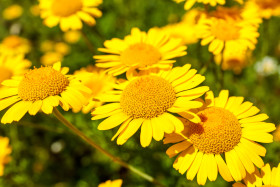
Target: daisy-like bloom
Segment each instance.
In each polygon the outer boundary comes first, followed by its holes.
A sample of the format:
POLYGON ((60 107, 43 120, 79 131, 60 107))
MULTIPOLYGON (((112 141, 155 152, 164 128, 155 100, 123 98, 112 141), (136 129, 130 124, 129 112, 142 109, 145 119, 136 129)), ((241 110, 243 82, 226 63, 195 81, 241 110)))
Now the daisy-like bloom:
POLYGON ((280 0, 249 0, 246 4, 246 6, 253 8, 257 8, 258 9, 258 13, 261 17, 265 19, 269 19, 273 16, 280 16, 280 0))
MULTIPOLYGON (((224 5, 226 2, 226 0, 172 0, 178 3, 185 1, 186 1, 184 5, 184 9, 187 10, 191 9, 195 3, 202 3, 206 5, 214 6, 219 5, 217 4, 224 5)), ((237 2, 241 4, 243 4, 243 0, 234 0, 237 2)))
POLYGON ((105 182, 98 185, 98 187, 121 187, 123 181, 121 180, 123 179, 118 179, 116 180, 112 180, 114 181, 109 180, 105 182))
POLYGON ((246 49, 241 49, 243 48, 239 46, 234 47, 236 48, 225 48, 225 49, 222 54, 215 56, 215 62, 220 65, 221 65, 223 70, 232 70, 237 74, 241 73, 242 69, 243 69, 247 66, 249 62, 249 58, 251 55, 251 51, 250 51, 246 49))
POLYGON ((97 17, 101 17, 102 13, 99 9, 95 8, 102 3, 102 0, 39 0, 39 4, 41 11, 41 16, 44 20, 44 24, 49 27, 53 27, 59 24, 62 31, 74 30, 78 30, 82 28, 82 21, 86 22, 88 25, 93 26, 96 22, 94 18, 97 17))
POLYGON ((184 127, 182 122, 171 113, 176 113, 185 117, 194 122, 199 122, 200 118, 195 114, 189 111, 191 109, 201 107, 202 103, 198 101, 192 101, 201 96, 209 89, 207 86, 195 87, 202 83, 205 79, 205 77, 197 74, 195 69, 190 69, 191 65, 187 63, 185 66, 173 68, 172 70, 136 77, 128 77, 130 80, 115 85, 116 90, 112 91, 109 93, 98 98, 99 99, 104 102, 113 102, 96 108, 92 113, 94 120, 105 118, 107 118, 100 123, 98 127, 99 130, 107 130, 121 125, 118 131, 112 139, 113 140, 118 136, 117 144, 122 145, 141 127, 140 143, 144 147, 148 147, 153 137, 157 142, 163 139, 164 133, 181 132, 184 127))
POLYGON ((3 176, 4 172, 4 165, 8 163, 11 159, 9 156, 11 154, 12 150, 10 146, 9 145, 9 138, 5 137, 1 137, 0 135, 0 176, 3 176))
POLYGON ((1 83, 5 80, 12 78, 14 76, 19 76, 24 74, 28 69, 31 65, 31 62, 25 59, 24 60, 24 55, 19 55, 13 56, 2 54, 0 52, 0 91, 2 87, 1 83))
POLYGON ((209 44, 209 51, 213 53, 214 55, 218 55, 222 52, 224 48, 233 48, 237 46, 241 46, 243 48, 255 49, 255 45, 257 42, 257 37, 259 36, 258 29, 259 24, 261 21, 261 19, 253 15, 258 15, 256 14, 250 14, 256 10, 244 9, 243 11, 239 11, 235 8, 217 8, 217 11, 210 13, 208 17, 200 20, 198 28, 199 36, 202 40, 200 44, 204 46, 209 44))
POLYGON ((81 36, 81 33, 79 31, 71 30, 72 31, 68 31, 64 33, 63 37, 66 42, 71 43, 71 44, 76 43, 80 40, 81 36))
POLYGON ((29 53, 31 49, 31 45, 29 41, 27 39, 20 37, 16 35, 11 35, 6 37, 5 37, 0 44, 0 53, 4 53, 13 55, 16 54, 24 54, 29 53))
POLYGON ((17 18, 21 16, 23 12, 23 10, 21 6, 19 5, 15 4, 13 5, 12 5, 4 9, 2 14, 4 19, 8 20, 12 20, 17 18))
POLYGON ((273 141, 273 137, 269 132, 275 130, 275 124, 263 122, 269 117, 265 114, 257 114, 260 110, 250 102, 243 102, 244 97, 228 97, 229 92, 223 89, 215 99, 212 91, 206 93, 204 106, 194 111, 201 119, 201 123, 196 124, 182 118, 185 128, 183 132, 179 134, 167 134, 164 143, 176 143, 165 152, 171 157, 179 155, 172 166, 182 174, 186 172, 186 176, 188 180, 193 180, 196 175, 198 184, 203 185, 207 182, 207 177, 211 181, 215 181, 217 177, 218 173, 228 182, 233 180, 240 181, 246 176, 246 171, 252 174, 255 170, 255 166, 261 168, 264 164, 261 156, 265 156, 267 150, 262 146, 254 142, 269 143, 273 141))
POLYGON ((41 56, 40 60, 41 64, 48 66, 52 65, 57 62, 60 61, 64 60, 63 59, 63 55, 57 52, 48 52, 46 53, 42 56, 41 56))
POLYGON ((280 165, 279 163, 278 167, 273 167, 271 171, 271 166, 268 164, 266 164, 263 168, 262 166, 260 173, 259 171, 256 167, 254 173, 250 174, 248 172, 246 176, 243 180, 245 184, 239 183, 237 183, 233 184, 233 187, 275 187, 279 187, 280 185, 280 165))
POLYGON ((70 108, 77 110, 81 109, 82 107, 87 101, 83 93, 90 93, 89 89, 81 84, 79 80, 75 78, 75 76, 70 75, 66 75, 69 68, 61 68, 61 63, 59 62, 50 67, 44 67, 36 68, 27 72, 24 76, 14 77, 9 80, 5 80, 2 84, 7 87, 0 94, 0 111, 10 106, 11 106, 7 111, 2 118, 1 123, 10 123, 14 121, 19 121, 27 112, 31 115, 36 115, 41 109, 44 113, 48 114, 52 113, 54 107, 57 107, 59 104, 66 112, 70 108))
POLYGON ((84 107, 83 105, 82 112, 84 113, 88 113, 95 107, 101 106, 103 102, 100 102, 95 99, 94 98, 102 95, 107 92, 112 90, 116 80, 113 76, 106 74, 103 69, 97 68, 93 66, 88 66, 88 67, 80 69, 80 70, 74 72, 74 75, 79 78, 83 85, 87 87, 92 91, 91 94, 86 95, 87 98, 89 102, 84 107))
POLYGON ((96 66, 104 68, 108 68, 108 73, 115 76, 131 70, 136 69, 143 70, 153 68, 166 69, 170 69, 175 61, 169 59, 182 56, 186 54, 186 46, 181 45, 181 39, 171 38, 163 33, 154 28, 149 30, 148 33, 143 32, 136 28, 132 28, 131 35, 126 36, 123 40, 115 38, 111 40, 103 42, 106 48, 99 48, 98 50, 102 52, 108 53, 111 55, 97 55, 93 57, 98 60, 96 66))

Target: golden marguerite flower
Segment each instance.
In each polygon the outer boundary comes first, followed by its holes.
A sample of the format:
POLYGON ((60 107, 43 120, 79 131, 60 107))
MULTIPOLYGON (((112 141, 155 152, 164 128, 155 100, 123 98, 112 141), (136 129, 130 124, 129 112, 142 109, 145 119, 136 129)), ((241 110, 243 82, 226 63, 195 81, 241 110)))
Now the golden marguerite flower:
POLYGON ((89 89, 81 84, 80 81, 73 76, 65 74, 68 72, 69 68, 61 68, 61 63, 59 62, 50 67, 42 67, 33 69, 28 72, 23 76, 16 77, 12 77, 12 79, 3 81, 2 84, 7 87, 1 91, 0 96, 0 111, 10 106, 11 106, 7 111, 2 118, 1 123, 10 123, 14 121, 19 121, 27 112, 31 115, 36 115, 41 109, 44 113, 48 114, 52 113, 54 107, 57 107, 59 104, 66 112, 70 108, 77 110, 81 109, 82 107, 87 101, 83 93, 90 93, 89 89))
POLYGON ((164 133, 181 132, 184 127, 182 122, 171 113, 176 113, 185 117, 194 122, 199 122, 200 118, 189 110, 191 109, 201 107, 202 103, 198 101, 192 101, 201 96, 209 89, 208 86, 195 87, 202 83, 205 79, 205 77, 195 73, 198 71, 194 69, 190 69, 191 65, 187 63, 185 66, 173 68, 172 70, 152 74, 133 77, 129 77, 129 80, 115 85, 116 90, 97 98, 104 102, 112 102, 99 107, 97 107, 92 113, 93 117, 92 120, 107 118, 100 123, 98 127, 99 130, 107 130, 121 125, 118 131, 112 139, 113 140, 118 136, 117 144, 122 145, 141 127, 140 143, 144 147, 148 147, 153 137, 157 142, 163 139, 164 133))
POLYGON ((16 35, 11 35, 6 37, 5 37, 0 44, 0 53, 4 53, 13 55, 16 54, 24 54, 29 53, 31 49, 31 45, 29 41, 27 39, 20 37, 16 35))
POLYGON ((182 120, 185 126, 184 131, 179 134, 167 134, 164 143, 176 143, 165 152, 171 157, 179 155, 172 166, 182 174, 186 172, 186 176, 188 180, 193 180, 196 175, 198 184, 203 185, 207 182, 207 177, 211 181, 215 181, 219 172, 226 181, 241 181, 246 175, 246 171, 252 174, 255 170, 255 165, 260 168, 265 164, 260 156, 265 156, 266 152, 266 148, 254 142, 269 143, 273 141, 273 137, 269 132, 275 130, 275 125, 271 123, 262 122, 268 118, 267 114, 260 114, 256 115, 260 110, 250 102, 243 102, 244 97, 228 97, 229 92, 223 89, 215 99, 212 91, 206 93, 204 105, 200 108, 194 111, 201 119, 201 123, 194 123, 182 118, 182 120), (225 158, 226 162, 222 159, 225 158))
POLYGON ((278 164, 278 167, 273 167, 271 171, 271 166, 268 164, 266 164, 263 168, 262 166, 260 173, 259 171, 256 167, 254 173, 250 174, 248 172, 246 176, 243 180, 245 184, 239 183, 237 183, 233 184, 233 187, 279 187, 280 185, 280 164, 278 164))
POLYGON ((109 180, 105 182, 98 185, 98 187, 121 187, 122 185, 122 181, 123 183, 122 179, 118 179, 116 180, 112 180, 114 181, 109 180))
POLYGON ((0 52, 0 91, 2 87, 1 83, 5 80, 12 78, 14 76, 19 76, 24 74, 28 69, 31 65, 31 62, 25 59, 24 60, 24 55, 13 55, 13 56, 2 54, 0 52))
POLYGON ((171 38, 156 29, 151 29, 146 33, 141 31, 137 28, 132 28, 131 35, 126 36, 123 40, 116 38, 104 42, 104 46, 107 48, 99 48, 98 50, 102 52, 108 53, 111 55, 98 55, 94 56, 97 62, 96 66, 104 68, 108 68, 108 73, 115 76, 131 70, 136 69, 143 70, 153 68, 166 69, 170 69, 175 61, 169 59, 182 56, 186 54, 186 46, 181 45, 181 39, 171 38))
POLYGON ((44 24, 49 27, 53 27, 59 24, 62 31, 67 31, 71 29, 74 30, 78 30, 82 28, 82 21, 86 22, 88 25, 93 26, 96 22, 94 18, 97 17, 101 17, 102 13, 99 9, 95 8, 102 3, 102 0, 39 0, 39 4, 41 11, 41 16, 44 20, 44 24))
POLYGON ((21 6, 17 4, 14 4, 4 9, 2 14, 4 19, 8 20, 12 20, 18 18, 22 15, 23 11, 22 7, 21 6))
POLYGON ((104 70, 90 65, 85 68, 83 68, 74 72, 74 75, 79 78, 83 85, 87 87, 92 91, 91 94, 87 94, 86 96, 88 100, 88 104, 84 105, 82 109, 83 114, 84 113, 88 113, 95 107, 101 106, 102 104, 103 103, 93 98, 101 96, 105 93, 112 90, 116 80, 116 78, 112 76, 105 73, 104 70))
POLYGON ((9 156, 11 154, 12 150, 10 146, 9 145, 9 138, 5 137, 1 137, 0 135, 0 176, 3 176, 4 172, 4 165, 8 163, 11 159, 9 156))
POLYGON ((247 6, 251 8, 257 8, 258 12, 258 15, 265 19, 269 19, 273 16, 280 16, 280 0, 250 0, 246 3, 246 7, 247 6))
MULTIPOLYGON (((178 3, 185 1, 186 1, 184 5, 184 9, 186 10, 190 10, 188 9, 192 8, 195 3, 202 3, 207 5, 214 6, 219 5, 217 4, 224 5, 226 2, 226 0, 172 0, 178 3)), ((243 4, 243 0, 234 0, 237 2, 241 4, 243 4)))

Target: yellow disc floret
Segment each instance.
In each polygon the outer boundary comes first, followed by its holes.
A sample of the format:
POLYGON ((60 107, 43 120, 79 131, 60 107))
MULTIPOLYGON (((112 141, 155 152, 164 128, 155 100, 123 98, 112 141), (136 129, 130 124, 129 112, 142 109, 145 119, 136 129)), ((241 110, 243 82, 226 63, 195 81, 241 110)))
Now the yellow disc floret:
POLYGON ((192 142, 195 147, 199 150, 206 154, 219 154, 227 152, 233 149, 240 141, 242 133, 241 131, 241 127, 238 120, 233 113, 223 108, 215 107, 210 107, 198 113, 199 117, 200 117, 202 122, 199 124, 189 123, 187 126, 187 135, 192 142))
POLYGON ((143 43, 140 43, 132 45, 125 50, 121 53, 121 62, 126 65, 140 64, 145 66, 146 65, 152 65, 158 63, 159 59, 160 61, 161 56, 160 52, 154 47, 151 45, 143 43))
POLYGON ((67 17, 73 14, 74 14, 82 9, 83 5, 81 0, 53 0, 53 2, 51 8, 54 15, 63 17, 67 17))
POLYGON ((52 96, 57 95, 64 91, 67 86, 69 85, 69 81, 65 75, 64 75, 60 72, 55 70, 51 67, 43 67, 36 69, 30 71, 30 72, 26 73, 24 77, 20 83, 18 89, 18 94, 21 99, 25 101, 33 101, 42 100, 48 97, 48 96, 52 96))
POLYGON ((174 90, 172 86, 169 82, 162 78, 155 76, 150 75, 146 76, 140 77, 134 80, 130 83, 128 85, 123 91, 120 102, 122 108, 124 112, 129 116, 136 118, 141 118, 150 119, 158 116, 164 113, 169 108, 173 105, 176 99, 176 95, 174 90))

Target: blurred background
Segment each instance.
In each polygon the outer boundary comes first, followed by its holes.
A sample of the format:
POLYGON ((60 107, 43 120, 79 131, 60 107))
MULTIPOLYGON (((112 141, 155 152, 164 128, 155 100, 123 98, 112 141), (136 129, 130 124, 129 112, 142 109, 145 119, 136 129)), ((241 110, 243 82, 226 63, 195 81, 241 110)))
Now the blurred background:
MULTIPOLYGON (((61 60, 63 66, 69 67, 71 73, 83 67, 95 63, 92 56, 100 53, 96 49, 103 46, 103 41, 115 38, 122 38, 129 34, 132 27, 137 27, 144 31, 148 31, 152 27, 160 27, 179 22, 185 13, 182 3, 178 4, 170 0, 106 0, 98 7, 103 13, 102 17, 96 19, 97 23, 94 27, 84 26, 82 32, 62 32, 59 27, 49 28, 43 25, 39 13, 38 2, 34 0, 19 1, 15 0, 0 0, 0 49, 9 35, 16 35, 24 39, 26 54, 26 58, 32 62, 32 66, 38 67, 51 64, 56 61, 61 60), (92 43, 93 49, 89 49, 84 36, 92 43)), ((12 161, 5 166, 5 174, 0 179, 0 186, 11 187, 43 187, 47 186, 62 187, 85 187, 96 186, 100 183, 109 180, 123 178, 123 186, 153 186, 153 185, 115 163, 92 148, 69 131, 52 115, 40 113, 34 117, 27 115, 19 122, 6 125, 0 124, 0 136, 6 136, 10 138, 10 144, 12 148, 12 161)), ((237 73, 230 70, 224 72, 224 88, 229 90, 231 96, 242 96, 271 117, 266 121, 274 123, 278 126, 280 122, 280 41, 280 17, 272 17, 263 21, 259 28, 260 34, 256 48, 252 53, 247 66, 242 71, 237 73)), ((178 173, 172 166, 175 158, 169 159, 165 152, 169 145, 164 145, 160 142, 154 142, 147 148, 142 148, 139 141, 139 132, 123 145, 119 146, 111 140, 117 129, 105 131, 98 131, 97 126, 101 121, 90 121, 90 114, 75 113, 69 112, 63 112, 65 117, 102 147, 132 165, 157 179, 167 186, 198 186, 196 180, 188 181, 185 176, 178 173)), ((181 66, 189 62, 199 72, 212 58, 207 46, 202 47, 199 42, 188 44, 187 55, 176 59, 174 66, 181 66)), ((203 84, 209 86, 217 96, 221 88, 216 79, 218 66, 212 62, 204 73, 206 79, 203 84)), ((268 152, 263 162, 268 163, 276 167, 280 161, 280 143, 276 141, 265 146, 268 152)), ((206 186, 231 186, 233 183, 227 183, 219 176, 215 182, 207 181, 206 186)), ((1 111, 0 116, 5 112, 1 111)))

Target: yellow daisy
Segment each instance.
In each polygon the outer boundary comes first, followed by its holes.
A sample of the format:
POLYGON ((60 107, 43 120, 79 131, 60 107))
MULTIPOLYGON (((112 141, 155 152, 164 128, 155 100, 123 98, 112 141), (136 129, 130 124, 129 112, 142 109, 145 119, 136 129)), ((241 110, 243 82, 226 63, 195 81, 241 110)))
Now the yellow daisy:
MULTIPOLYGON (((191 9, 195 3, 201 3, 212 6, 216 6, 217 4, 224 5, 226 2, 226 0, 173 0, 178 3, 185 1, 186 1, 184 5, 184 9, 187 10, 191 9)), ((237 2, 241 4, 243 4, 243 0, 234 0, 237 2)))
POLYGON ((46 66, 50 66, 59 61, 62 61, 63 59, 63 55, 57 52, 49 51, 51 52, 47 52, 42 56, 41 56, 40 60, 41 64, 45 65, 46 66))
POLYGON ((280 0, 250 0, 246 3, 246 7, 247 6, 251 8, 257 8, 258 12, 258 15, 265 19, 269 19, 273 16, 280 16, 280 0))
POLYGON ((109 180, 105 182, 98 185, 98 187, 121 187, 122 185, 122 181, 123 183, 122 179, 118 179, 116 180, 112 180, 114 181, 109 180))
POLYGON ((0 176, 3 176, 4 172, 4 165, 8 163, 11 159, 9 156, 11 154, 12 150, 10 146, 9 145, 9 138, 5 137, 1 137, 0 135, 0 176))
POLYGON ((102 52, 108 53, 111 55, 97 55, 93 57, 98 60, 96 66, 104 68, 108 68, 108 73, 115 76, 134 69, 144 70, 150 68, 169 69, 175 61, 169 59, 182 56, 186 54, 186 46, 181 45, 181 39, 170 38, 166 35, 156 29, 151 29, 146 33, 141 31, 137 28, 133 28, 131 31, 131 35, 126 36, 123 40, 115 38, 111 40, 103 42, 106 48, 99 48, 98 50, 102 52))
POLYGON ((62 31, 67 31, 71 29, 74 30, 78 30, 82 28, 82 21, 86 22, 87 24, 91 26, 95 25, 96 21, 95 21, 94 17, 101 17, 102 13, 99 9, 95 8, 102 3, 102 0, 39 0, 39 4, 41 11, 41 16, 44 20, 44 24, 49 27, 53 27, 59 24, 62 31))
POLYGON ((24 60, 24 55, 19 55, 13 56, 2 54, 0 52, 0 90, 2 87, 1 83, 5 80, 12 78, 13 76, 17 76, 22 75, 26 72, 31 65, 31 62, 25 59, 24 60))
POLYGON ((2 14, 4 19, 7 20, 12 20, 18 18, 22 15, 23 11, 22 7, 20 5, 14 4, 4 9, 2 14))
POLYGON ((254 142, 269 143, 273 141, 273 137, 269 132, 275 130, 275 124, 263 122, 269 117, 265 114, 260 114, 256 115, 260 110, 250 102, 243 102, 244 97, 228 97, 229 92, 226 90, 222 90, 218 97, 214 98, 213 91, 206 93, 204 106, 194 111, 201 119, 201 123, 194 123, 182 118, 185 128, 183 132, 179 134, 167 134, 164 143, 176 143, 165 152, 171 157, 179 155, 172 166, 182 174, 186 172, 186 176, 188 180, 193 180, 196 175, 198 184, 203 185, 207 182, 207 177, 211 181, 215 181, 219 172, 226 181, 241 181, 246 175, 246 171, 252 174, 255 170, 255 165, 260 168, 265 164, 260 156, 265 156, 266 152, 266 148, 254 142))
POLYGON ((80 70, 74 72, 74 75, 80 79, 83 85, 87 87, 92 91, 91 94, 86 95, 87 98, 89 102, 84 107, 83 105, 82 111, 83 113, 87 113, 89 112, 95 107, 102 105, 102 102, 100 102, 95 99, 94 98, 102 95, 107 92, 112 90, 116 80, 113 76, 106 74, 103 69, 97 68, 93 66, 88 66, 88 67, 80 69, 80 70))
POLYGON ((279 187, 280 185, 280 164, 278 164, 278 167, 273 167, 272 170, 269 164, 266 164, 265 166, 261 168, 261 173, 256 167, 254 173, 250 174, 248 172, 246 176, 243 180, 245 184, 239 183, 237 183, 233 184, 233 187, 262 187, 260 186, 267 187, 279 187))
POLYGON ((1 123, 10 123, 14 121, 19 121, 27 112, 31 115, 36 115, 41 109, 44 113, 48 114, 52 113, 54 107, 60 105, 66 112, 70 108, 77 110, 81 109, 82 107, 87 101, 83 93, 90 93, 89 89, 81 84, 80 81, 73 76, 65 74, 68 72, 68 68, 61 68, 61 63, 59 62, 50 67, 46 67, 36 68, 27 72, 24 76, 14 77, 9 80, 5 80, 2 84, 7 87, 0 94, 0 111, 10 106, 11 106, 7 111, 2 118, 1 123))
POLYGON ((29 41, 27 39, 20 37, 16 35, 11 35, 6 37, 5 37, 0 44, 0 53, 4 53, 13 55, 16 54, 24 54, 29 53, 31 49, 31 45, 29 41))
POLYGON ((197 98, 204 94, 209 88, 206 86, 195 88, 205 80, 205 77, 197 74, 195 69, 190 69, 191 65, 187 64, 182 67, 176 67, 169 71, 163 71, 157 74, 152 74, 135 77, 129 77, 129 80, 115 85, 116 90, 97 98, 104 102, 111 102, 95 109, 92 113, 93 117, 92 120, 107 118, 100 123, 98 127, 99 130, 107 130, 121 125, 118 131, 112 139, 113 140, 118 136, 117 144, 122 145, 141 127, 140 143, 144 147, 148 147, 153 137, 157 142, 163 139, 164 133, 181 132, 184 127, 181 121, 171 113, 177 113, 195 122, 199 122, 200 118, 195 114, 188 110, 202 106, 202 103, 198 101, 193 101, 193 99, 197 98))
POLYGON ((72 30, 65 32, 63 36, 64 40, 67 42, 73 44, 71 43, 76 43, 80 40, 81 36, 81 35, 80 31, 72 30))

